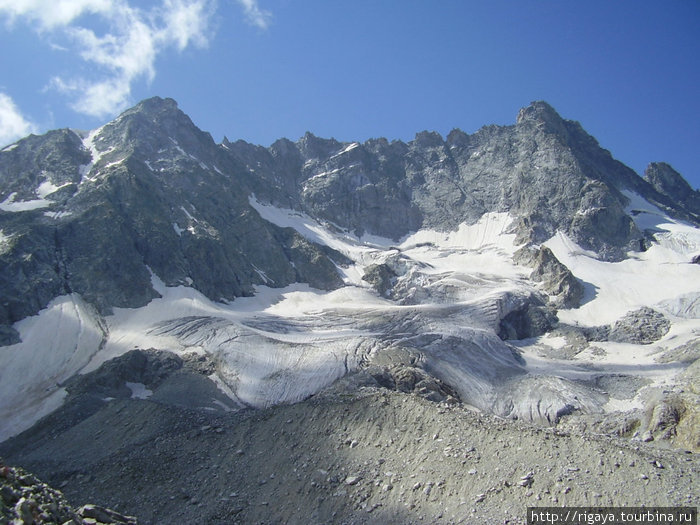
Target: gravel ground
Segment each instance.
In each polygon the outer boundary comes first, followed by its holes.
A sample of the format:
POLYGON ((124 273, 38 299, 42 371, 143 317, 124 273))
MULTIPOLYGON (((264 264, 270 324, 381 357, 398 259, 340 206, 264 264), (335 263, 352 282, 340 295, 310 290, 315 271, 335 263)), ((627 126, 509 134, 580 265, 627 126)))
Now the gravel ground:
POLYGON ((62 426, 47 422, 0 446, 7 463, 21 465, 62 490, 73 507, 90 501, 137 517, 142 524, 203 523, 297 523, 302 524, 359 523, 525 523, 527 506, 595 505, 610 506, 698 506, 700 495, 697 454, 659 449, 650 444, 587 434, 579 435, 481 415, 459 405, 437 404, 416 396, 372 387, 352 391, 337 388, 301 403, 264 410, 218 414, 179 407, 152 400, 119 399, 108 402, 85 418, 75 417, 82 407, 66 407, 73 416, 62 426))

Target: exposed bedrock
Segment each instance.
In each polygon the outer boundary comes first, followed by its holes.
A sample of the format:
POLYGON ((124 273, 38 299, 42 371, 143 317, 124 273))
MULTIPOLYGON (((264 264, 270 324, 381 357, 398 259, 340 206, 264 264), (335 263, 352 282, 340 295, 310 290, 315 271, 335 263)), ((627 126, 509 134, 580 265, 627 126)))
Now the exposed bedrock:
POLYGON ((584 293, 583 284, 572 273, 568 268, 559 261, 550 249, 545 246, 536 248, 529 245, 522 248, 515 253, 513 258, 516 263, 534 268, 529 277, 534 281, 542 284, 542 290, 549 295, 552 305, 557 308, 575 308, 580 306, 584 293))

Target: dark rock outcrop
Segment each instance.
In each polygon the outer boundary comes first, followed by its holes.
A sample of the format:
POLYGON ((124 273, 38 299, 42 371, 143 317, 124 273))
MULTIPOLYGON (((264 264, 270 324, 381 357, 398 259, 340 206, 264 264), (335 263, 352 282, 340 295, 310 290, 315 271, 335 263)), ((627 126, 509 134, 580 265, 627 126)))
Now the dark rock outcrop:
POLYGON ((694 189, 684 180, 682 176, 667 163, 659 162, 661 163, 651 163, 646 169, 644 175, 644 179, 648 182, 661 194, 669 198, 669 200, 686 211, 697 220, 700 216, 700 192, 694 189))
POLYGON ((105 363, 96 370, 90 373, 73 376, 64 386, 70 395, 75 396, 87 394, 98 396, 102 398, 129 398, 133 394, 127 386, 127 382, 134 383, 140 383, 150 389, 155 389, 168 377, 174 372, 182 368, 183 364, 183 359, 173 353, 157 350, 132 350, 105 363))
POLYGON ((550 297, 554 306, 560 308, 575 308, 580 306, 584 293, 583 284, 574 276, 570 270, 557 259, 549 248, 542 246, 537 249, 526 246, 517 251, 513 258, 517 263, 533 267, 530 277, 533 281, 542 283, 543 289, 550 297))
POLYGON ((366 268, 362 279, 370 284, 380 295, 384 296, 393 286, 396 275, 389 265, 385 264, 372 264, 366 268))
POLYGON ((458 393, 448 385, 417 367, 404 365, 395 365, 390 367, 373 367, 367 370, 379 385, 390 390, 394 390, 405 393, 414 393, 430 401, 439 402, 445 401, 455 403, 460 399, 458 393))
POLYGON ((137 525, 137 519, 100 506, 90 504, 84 505, 77 509, 72 509, 61 492, 40 481, 38 478, 21 468, 8 466, 0 458, 0 523, 11 523, 15 525, 52 524, 75 525, 137 525))
POLYGON ((628 313, 621 319, 616 322, 612 328, 609 335, 608 340, 616 342, 639 344, 650 344, 656 341, 665 335, 670 330, 670 323, 663 314, 648 307, 644 307, 628 313))
POLYGON ((504 340, 516 340, 530 338, 539 336, 551 330, 557 324, 557 318, 555 313, 549 306, 545 305, 542 299, 533 295, 530 299, 517 308, 514 309, 500 320, 498 330, 498 336, 504 340))

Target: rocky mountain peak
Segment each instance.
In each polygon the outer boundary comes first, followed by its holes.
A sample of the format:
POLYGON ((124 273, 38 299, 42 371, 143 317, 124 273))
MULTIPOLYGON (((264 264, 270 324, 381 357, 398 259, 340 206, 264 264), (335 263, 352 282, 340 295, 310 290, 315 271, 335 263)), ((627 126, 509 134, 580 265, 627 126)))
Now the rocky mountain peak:
POLYGON ((663 162, 652 162, 647 167, 644 174, 644 178, 659 192, 670 195, 677 194, 681 192, 692 191, 690 185, 683 179, 681 175, 668 164, 663 162))
POLYGON ((544 101, 534 101, 528 106, 521 109, 518 114, 516 121, 516 125, 524 125, 528 123, 534 123, 547 131, 562 135, 566 135, 566 128, 564 120, 551 105, 544 101))
POLYGON ((517 118, 516 123, 519 124, 529 120, 554 121, 563 120, 557 112, 550 104, 544 101, 533 101, 527 106, 520 109, 517 118))
POLYGON ((174 99, 154 97, 145 100, 123 113, 99 130, 93 139, 93 143, 99 152, 105 149, 137 151, 150 158, 167 150, 184 150, 191 154, 198 156, 213 146, 214 142, 210 134, 200 130, 185 113, 181 111, 174 99))
POLYGON ((415 134, 414 144, 421 148, 427 148, 440 147, 444 145, 443 137, 437 132, 433 131, 423 131, 415 134))
POLYGON ((333 138, 328 139, 317 137, 312 133, 307 131, 303 137, 296 143, 300 151, 305 158, 319 158, 331 156, 340 148, 340 143, 333 138))
POLYGON ((177 103, 173 98, 164 98, 157 96, 155 96, 144 100, 135 105, 134 107, 126 111, 124 114, 131 113, 138 113, 136 112, 155 114, 172 112, 170 113, 181 112, 177 103))
POLYGON ((470 136, 460 129, 456 128, 451 130, 447 137, 446 142, 448 146, 452 147, 463 148, 468 147, 470 140, 470 136))
POLYGON ((269 150, 274 156, 283 155, 289 155, 293 153, 298 154, 294 143, 286 138, 276 140, 269 148, 269 150))

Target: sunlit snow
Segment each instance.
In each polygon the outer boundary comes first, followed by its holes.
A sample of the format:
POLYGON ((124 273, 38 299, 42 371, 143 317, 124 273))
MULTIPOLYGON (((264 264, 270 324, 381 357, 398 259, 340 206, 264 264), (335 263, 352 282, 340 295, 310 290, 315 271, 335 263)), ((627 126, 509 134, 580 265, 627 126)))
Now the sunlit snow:
MULTIPOLYGON (((494 330, 500 318, 533 286, 527 279, 530 269, 512 263, 515 235, 510 232, 511 218, 505 213, 488 213, 473 225, 462 224, 455 232, 419 231, 399 240, 366 235, 359 237, 334 225, 323 224, 300 212, 264 204, 251 195, 249 201, 262 218, 282 227, 291 227, 308 240, 336 249, 354 262, 349 268, 339 268, 347 286, 329 293, 299 283, 282 288, 257 286, 255 296, 224 303, 213 302, 189 286, 168 287, 154 274, 151 283, 161 296, 142 308, 114 308, 114 314, 101 318, 76 295, 59 297, 37 315, 15 324, 23 342, 0 351, 0 395, 1 439, 23 429, 62 402, 61 382, 77 372, 85 373, 134 348, 156 348, 184 354, 190 352, 209 355, 217 367, 211 378, 239 406, 263 407, 282 402, 295 402, 315 393, 387 348, 402 346, 419 334, 438 334, 442 341, 455 340, 455 345, 426 346, 418 357, 434 372, 488 408, 499 373, 517 373, 509 346, 496 337, 494 330), (395 287, 401 291, 403 303, 378 295, 362 278, 368 265, 386 263, 397 272, 395 287)), ((689 256, 700 251, 700 230, 669 218, 641 198, 630 196, 638 224, 655 228, 660 243, 619 263, 602 262, 560 232, 546 243, 585 285, 586 295, 582 307, 557 313, 564 323, 592 326, 613 323, 630 310, 643 305, 654 305, 672 321, 672 329, 660 342, 645 346, 617 343, 596 343, 569 361, 544 357, 538 349, 543 345, 560 350, 567 340, 549 335, 517 343, 531 375, 580 380, 602 373, 630 374, 648 379, 656 386, 668 384, 682 367, 677 363, 659 364, 654 360, 661 350, 682 345, 700 333, 700 265, 689 264, 689 256)), ((625 405, 611 396, 605 408, 610 411, 625 405)), ((129 386, 136 397, 148 395, 146 387, 129 386)), ((182 206, 191 228, 199 221, 182 206)), ((254 268, 268 285, 275 285, 261 268, 254 268)), ((0 246, 11 241, 9 235, 1 233, 0 246)), ((627 408, 639 405, 639 398, 627 401, 627 408)), ((172 223, 176 232, 183 233, 179 224, 172 223)))
POLYGON ((44 208, 50 206, 52 202, 43 198, 24 201, 16 201, 16 192, 12 192, 3 202, 0 203, 0 210, 8 212, 16 212, 29 211, 44 208))
POLYGON ((0 352, 0 413, 0 439, 21 430, 55 408, 55 403, 47 402, 47 398, 57 399, 54 393, 60 388, 60 384, 85 366, 98 350, 105 336, 104 326, 97 313, 76 294, 57 297, 37 315, 26 318, 14 325, 20 334, 23 342, 2 348, 0 352))
POLYGON ((154 393, 146 387, 143 383, 126 382, 126 386, 131 390, 131 399, 147 399, 154 393))
POLYGON ((634 218, 648 228, 652 223, 659 232, 655 235, 658 241, 645 252, 631 253, 628 259, 618 262, 604 262, 590 256, 561 231, 546 243, 558 259, 570 269, 576 277, 583 281, 586 288, 585 304, 576 310, 560 311, 558 316, 562 321, 590 326, 612 323, 629 311, 645 305, 650 306, 659 303, 667 304, 667 309, 673 307, 671 303, 691 294, 700 295, 700 265, 690 264, 693 255, 700 252, 700 229, 673 220, 661 214, 659 210, 637 196, 633 209, 648 209, 634 218))
POLYGON ((17 212, 28 211, 45 208, 54 204, 54 202, 45 198, 48 196, 69 184, 69 183, 60 186, 56 186, 48 180, 44 180, 34 191, 38 198, 25 201, 16 201, 17 192, 11 193, 4 201, 0 203, 0 210, 11 212, 17 212))

